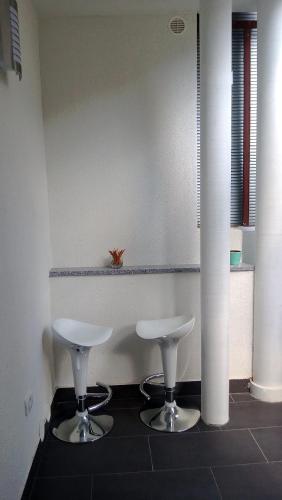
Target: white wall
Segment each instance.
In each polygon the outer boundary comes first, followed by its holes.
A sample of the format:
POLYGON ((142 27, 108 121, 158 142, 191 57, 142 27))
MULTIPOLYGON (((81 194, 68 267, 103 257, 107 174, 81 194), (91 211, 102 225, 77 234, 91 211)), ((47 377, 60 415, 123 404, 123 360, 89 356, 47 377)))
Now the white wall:
MULTIPOLYGON (((196 219, 196 13, 185 13, 186 31, 180 37, 168 31, 169 14, 158 16, 114 16, 82 18, 70 17, 41 21, 40 35, 42 78, 53 257, 53 266, 79 266, 104 265, 107 261, 107 250, 115 246, 126 248, 125 263, 130 264, 199 263, 199 232, 196 219)), ((232 229, 230 247, 240 249, 242 236, 240 229, 232 229)))
MULTIPOLYGON (((40 46, 52 244, 53 252, 53 267, 105 265, 108 249, 115 246, 126 248, 125 264, 199 263, 199 233, 196 216, 196 13, 185 13, 186 31, 180 37, 168 31, 169 15, 154 16, 72 17, 43 20, 40 26, 40 46)), ((186 379, 200 379, 199 275, 185 275, 146 276, 57 279, 51 279, 52 318, 65 316, 114 326, 115 333, 110 343, 100 348, 90 369, 89 383, 93 384, 99 378, 113 384, 138 382, 144 375, 159 368, 160 358, 157 350, 139 343, 134 334, 134 325, 139 318, 162 317, 187 311, 196 315, 198 321, 194 336, 187 340, 187 349, 181 350, 179 372, 186 379), (191 360, 186 371, 186 361, 191 360)), ((233 273, 232 278, 231 358, 230 376, 236 378, 251 376, 252 300, 253 287, 252 273, 233 273)), ((56 352, 56 382, 58 386, 73 385, 67 355, 59 348, 56 352)), ((230 248, 242 248, 242 232, 231 229, 230 248)))
MULTIPOLYGON (((112 384, 120 384, 139 383, 144 376, 157 371, 161 368, 161 360, 158 347, 138 339, 135 333, 136 322, 140 319, 159 318, 181 313, 194 314, 196 318, 195 330, 191 337, 185 338, 179 351, 178 377, 184 380, 201 380, 200 361, 200 273, 183 274, 120 276, 54 278, 50 279, 52 299, 52 318, 69 317, 115 327, 111 341, 91 351, 88 384, 93 385, 99 380, 112 384)), ((249 378, 251 374, 253 314, 253 272, 232 272, 231 278, 230 379, 249 378)), ((70 359, 68 353, 56 344, 56 385, 61 386, 73 386, 70 359)))
POLYGON ((181 35, 172 34, 167 27, 171 16, 132 16, 52 19, 41 22, 40 41, 43 94, 52 241, 54 266, 103 265, 109 248, 119 246, 126 249, 126 264, 195 263, 199 261, 199 236, 196 219, 196 13, 184 15, 187 24, 186 31, 181 35))
POLYGON ((23 66, 23 79, 20 83, 14 73, 0 73, 0 270, 0 381, 0 500, 15 500, 20 498, 39 439, 39 424, 44 422, 49 415, 49 407, 52 396, 52 388, 50 368, 50 348, 47 329, 49 322, 49 289, 48 285, 49 251, 47 194, 41 101, 37 28, 37 23, 30 0, 18 0, 19 8, 23 66), (34 394, 34 403, 31 414, 26 419, 24 411, 24 397, 29 390, 34 394))

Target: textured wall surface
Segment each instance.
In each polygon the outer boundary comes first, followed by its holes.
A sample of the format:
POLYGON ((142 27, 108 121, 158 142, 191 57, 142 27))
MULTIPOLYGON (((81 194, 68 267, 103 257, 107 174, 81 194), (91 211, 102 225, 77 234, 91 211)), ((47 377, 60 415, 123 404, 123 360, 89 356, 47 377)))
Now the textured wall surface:
MULTIPOLYGON (((90 357, 89 384, 93 385, 98 379, 111 384, 121 384, 138 383, 144 376, 159 370, 162 364, 158 347, 138 339, 135 333, 135 323, 141 319, 159 318, 177 314, 196 315, 196 325, 193 334, 183 340, 179 353, 178 377, 184 380, 197 380, 201 379, 200 354, 200 273, 189 273, 185 275, 154 275, 54 278, 50 280, 52 299, 52 318, 69 317, 114 327, 114 334, 109 342, 93 350, 90 357)), ((251 376, 253 312, 253 272, 238 272, 231 275, 230 378, 246 378, 251 376)), ((61 387, 73 385, 70 360, 67 352, 57 345, 56 350, 56 384, 61 387)))
MULTIPOLYGON (((187 30, 181 35, 173 35, 168 29, 169 15, 155 16, 118 16, 47 19, 40 23, 40 45, 50 213, 53 266, 100 266, 106 263, 108 248, 115 246, 126 248, 125 263, 129 265, 199 263, 199 233, 196 216, 196 13, 183 14, 187 30)), ((160 359, 157 349, 140 343, 134 335, 134 322, 143 317, 163 317, 180 312, 194 313, 198 319, 195 334, 187 341, 187 349, 181 350, 179 374, 188 379, 200 379, 199 276, 136 276, 51 279, 52 318, 64 316, 111 325, 116 329, 110 344, 99 349, 91 364, 89 382, 93 384, 98 377, 112 383, 132 383, 159 367, 160 359)), ((239 273, 238 277, 232 276, 231 376, 240 378, 251 374, 252 295, 252 273, 239 273)), ((62 386, 72 384, 67 355, 59 349, 56 353, 57 385, 62 386)), ((230 247, 237 249, 242 247, 242 235, 240 229, 231 229, 230 247)))
POLYGON ((132 16, 52 19, 42 22, 40 39, 43 95, 53 257, 53 266, 103 265, 109 248, 119 246, 127 249, 126 264, 198 263, 199 249, 199 238, 196 219, 196 13, 185 15, 186 29, 182 35, 172 34, 167 27, 171 16, 132 16))
POLYGON ((47 191, 41 101, 37 28, 37 22, 30 0, 19 0, 20 27, 23 65, 23 78, 20 83, 14 73, 0 73, 0 273, 0 316, 1 320, 0 375, 0 444, 0 500, 16 500, 20 498, 39 439, 39 428, 49 416, 52 389, 50 367, 50 348, 47 329, 50 320, 48 271, 50 266, 47 191), (25 418, 24 407, 24 399, 29 390, 33 395, 34 401, 32 410, 29 416, 25 418))

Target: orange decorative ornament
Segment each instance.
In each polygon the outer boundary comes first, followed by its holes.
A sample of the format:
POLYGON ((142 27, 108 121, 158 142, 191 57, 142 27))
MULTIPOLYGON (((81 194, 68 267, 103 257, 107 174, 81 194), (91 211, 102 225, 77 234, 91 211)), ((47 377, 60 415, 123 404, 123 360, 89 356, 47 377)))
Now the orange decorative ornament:
POLYGON ((112 264, 111 262, 112 267, 116 267, 117 268, 122 267, 123 263, 123 261, 122 257, 125 251, 125 249, 120 249, 116 248, 112 250, 109 250, 109 252, 112 257, 112 264))

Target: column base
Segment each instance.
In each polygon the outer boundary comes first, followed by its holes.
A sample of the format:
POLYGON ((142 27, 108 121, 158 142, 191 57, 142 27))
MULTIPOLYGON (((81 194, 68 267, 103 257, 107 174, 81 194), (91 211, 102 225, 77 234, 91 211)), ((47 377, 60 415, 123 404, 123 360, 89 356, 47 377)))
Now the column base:
POLYGON ((53 428, 52 432, 55 437, 63 441, 73 443, 83 443, 96 441, 107 434, 113 428, 113 417, 109 415, 101 415, 95 416, 89 415, 87 410, 83 412, 76 412, 76 415, 72 418, 61 422, 57 428, 53 428))
POLYGON ((250 382, 250 392, 253 397, 259 400, 267 402, 282 402, 282 386, 263 386, 256 383, 251 379, 250 382))
POLYGON ((200 411, 197 409, 187 409, 178 407, 175 401, 171 403, 166 402, 165 405, 160 408, 153 408, 142 410, 140 413, 140 418, 143 423, 153 429, 162 432, 167 432, 172 433, 183 432, 195 426, 200 418, 200 411))

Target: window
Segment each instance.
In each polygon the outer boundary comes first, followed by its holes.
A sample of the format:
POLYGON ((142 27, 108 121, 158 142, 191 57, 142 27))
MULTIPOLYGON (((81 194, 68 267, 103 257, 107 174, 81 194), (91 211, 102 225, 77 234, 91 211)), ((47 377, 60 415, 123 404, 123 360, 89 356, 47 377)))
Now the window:
MULTIPOLYGON (((241 225, 248 226, 255 226, 256 202, 256 136, 257 114, 257 26, 255 14, 234 14, 233 19, 232 48, 232 67, 233 75, 232 98, 232 139, 231 162, 231 226, 241 225)), ((200 50, 199 19, 198 17, 197 56, 197 212, 198 226, 200 223, 200 50)))

